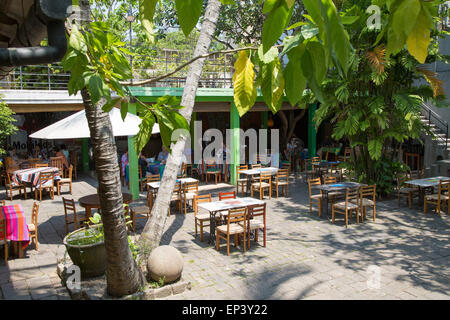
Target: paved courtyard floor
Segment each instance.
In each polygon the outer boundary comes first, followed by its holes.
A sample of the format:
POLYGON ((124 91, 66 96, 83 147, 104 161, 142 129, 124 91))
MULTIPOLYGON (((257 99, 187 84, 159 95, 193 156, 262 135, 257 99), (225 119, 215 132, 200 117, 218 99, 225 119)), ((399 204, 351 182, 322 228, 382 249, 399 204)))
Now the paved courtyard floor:
MULTIPOLYGON (((276 198, 267 201, 267 248, 255 242, 244 255, 240 247, 231 247, 230 257, 226 255, 226 246, 224 242, 219 252, 206 241, 202 242, 194 236, 194 214, 173 214, 168 218, 162 244, 169 244, 179 249, 184 257, 183 277, 192 283, 192 289, 169 299, 450 299, 450 215, 425 214, 416 202, 411 210, 404 201, 399 208, 396 200, 377 201, 377 218, 374 223, 368 210, 368 219, 358 225, 354 219, 347 230, 342 217, 338 217, 334 226, 327 217, 318 218, 316 207, 309 213, 307 184, 300 178, 292 177, 289 196, 276 198)), ((0 262, 0 299, 70 299, 56 272, 56 262, 64 256, 65 250, 62 240, 64 236, 64 215, 62 196, 78 199, 84 195, 96 192, 96 180, 86 176, 74 183, 72 196, 64 189, 62 195, 52 200, 47 197, 40 204, 38 223, 39 252, 31 245, 26 249, 24 258, 11 257, 6 266, 2 258, 0 262)), ((223 184, 216 186, 210 185, 200 187, 200 193, 211 193, 215 199, 220 191, 234 190, 231 186, 223 184)), ((15 195, 13 203, 22 203, 29 222, 33 199, 24 200, 15 195)), ((137 234, 141 233, 145 220, 138 220, 137 234)), ((0 200, 6 195, 2 186, 0 200)), ((210 235, 206 229, 205 239, 210 235)))

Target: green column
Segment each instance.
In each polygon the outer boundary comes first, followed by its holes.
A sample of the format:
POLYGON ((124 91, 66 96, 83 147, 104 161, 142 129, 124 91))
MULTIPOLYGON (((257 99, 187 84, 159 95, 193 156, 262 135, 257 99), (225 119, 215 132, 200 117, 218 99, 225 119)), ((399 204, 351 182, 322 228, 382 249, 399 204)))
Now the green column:
POLYGON ((316 154, 316 145, 317 141, 316 136, 315 122, 313 120, 317 108, 317 104, 310 104, 308 110, 308 149, 309 157, 314 157, 316 154))
POLYGON ((87 172, 88 171, 90 170, 89 163, 89 151, 88 142, 88 138, 83 138, 82 141, 82 165, 83 171, 87 172))
MULTIPOLYGON (((129 183, 129 190, 132 195, 133 199, 139 199, 139 184, 138 161, 138 156, 136 153, 134 146, 134 136, 128 136, 128 149, 129 183)), ((136 114, 136 105, 130 103, 128 108, 128 112, 132 114, 136 114)))
POLYGON ((230 146, 231 160, 232 164, 230 166, 230 183, 236 186, 237 182, 236 168, 240 163, 240 119, 239 114, 235 105, 233 101, 230 106, 230 140, 231 144, 230 146))
POLYGON ((269 128, 268 127, 268 111, 263 111, 261 115, 262 128, 265 129, 269 128))

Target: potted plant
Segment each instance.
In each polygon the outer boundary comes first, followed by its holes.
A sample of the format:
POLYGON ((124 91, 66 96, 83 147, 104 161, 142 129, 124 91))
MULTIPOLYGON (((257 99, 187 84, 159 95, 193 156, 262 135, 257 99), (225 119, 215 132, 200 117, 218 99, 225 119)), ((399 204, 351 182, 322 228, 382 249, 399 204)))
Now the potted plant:
POLYGON ((106 251, 104 243, 104 236, 103 225, 99 223, 101 220, 101 216, 96 212, 94 216, 89 218, 92 225, 84 229, 79 229, 70 233, 64 238, 63 242, 72 261, 76 265, 80 268, 82 278, 88 278, 102 275, 106 272, 107 262, 106 251))

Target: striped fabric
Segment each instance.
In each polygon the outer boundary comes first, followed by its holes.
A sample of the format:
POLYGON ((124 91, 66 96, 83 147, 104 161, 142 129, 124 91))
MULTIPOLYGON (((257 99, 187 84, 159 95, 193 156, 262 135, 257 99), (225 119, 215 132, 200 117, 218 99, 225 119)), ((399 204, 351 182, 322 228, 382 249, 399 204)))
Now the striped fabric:
POLYGON ((33 168, 18 170, 14 171, 14 173, 12 177, 12 182, 16 184, 20 184, 25 182, 27 183, 31 183, 34 187, 38 186, 40 173, 43 172, 54 172, 55 174, 55 180, 59 180, 60 179, 60 175, 59 170, 57 167, 44 167, 40 168, 33 168))
POLYGON ((0 206, 0 219, 6 220, 7 235, 7 239, 11 241, 22 241, 23 248, 27 247, 30 241, 28 226, 26 220, 25 214, 20 204, 12 205, 0 206))

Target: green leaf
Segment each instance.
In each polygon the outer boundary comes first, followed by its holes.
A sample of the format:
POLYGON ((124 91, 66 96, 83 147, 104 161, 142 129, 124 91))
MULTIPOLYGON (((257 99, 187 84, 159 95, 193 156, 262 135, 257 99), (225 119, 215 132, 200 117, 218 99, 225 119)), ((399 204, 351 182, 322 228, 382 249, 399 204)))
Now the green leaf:
POLYGON ((290 30, 307 24, 309 23, 302 21, 298 21, 300 22, 295 23, 287 28, 287 30, 290 30))
POLYGON ((268 64, 262 64, 261 69, 262 79, 261 90, 264 100, 274 115, 280 108, 282 104, 282 100, 284 89, 285 83, 280 62, 278 58, 277 58, 268 64))
POLYGON ((177 14, 179 23, 184 34, 188 36, 197 23, 201 14, 203 2, 203 0, 175 0, 177 14))
POLYGON ((312 90, 319 101, 319 102, 323 103, 325 102, 322 90, 321 90, 320 86, 317 82, 316 77, 314 73, 314 63, 311 55, 309 51, 310 50, 305 50, 301 57, 303 73, 307 80, 308 80, 308 84, 311 90, 312 90))
POLYGON ((119 97, 120 98, 116 98, 112 99, 105 104, 102 108, 102 109, 104 112, 109 113, 112 109, 117 103, 121 98, 119 97))
POLYGON ((316 41, 309 41, 306 45, 306 46, 310 53, 313 58, 314 68, 314 74, 316 79, 319 84, 324 80, 326 73, 328 69, 326 61, 325 50, 322 44, 316 41))
POLYGON ((360 16, 350 16, 344 15, 342 16, 341 17, 341 21, 343 25, 350 25, 354 23, 360 19, 360 16))
POLYGON ((281 53, 281 55, 287 53, 294 48, 300 45, 304 40, 303 36, 302 36, 301 32, 299 32, 293 36, 284 37, 286 38, 283 41, 283 50, 281 53))
POLYGON ((278 0, 274 7, 270 12, 267 17, 264 23, 262 32, 262 36, 263 52, 267 52, 278 40, 282 34, 284 30, 288 24, 291 17, 293 11, 293 7, 289 8, 284 0, 278 0))
POLYGON ((319 29, 318 27, 311 24, 305 24, 301 29, 301 33, 304 38, 307 39, 313 38, 315 36, 319 33, 319 29))
POLYGON ((100 76, 96 74, 90 76, 89 80, 88 87, 91 97, 92 102, 94 105, 101 99, 102 95, 103 88, 103 84, 102 80, 100 76))
POLYGON ((291 105, 294 106, 301 100, 303 92, 306 87, 306 78, 304 77, 301 65, 302 56, 305 49, 305 44, 301 44, 301 45, 291 50, 288 54, 289 61, 284 70, 285 86, 286 95, 291 105))
POLYGON ((266 14, 272 11, 275 6, 279 0, 265 0, 264 3, 262 13, 265 14, 266 14))
POLYGON ((147 36, 147 37, 151 43, 154 41, 153 32, 153 18, 156 10, 156 6, 158 2, 158 0, 139 0, 139 12, 141 23, 147 36))
POLYGON ((267 51, 264 55, 262 46, 260 46, 258 50, 258 56, 259 60, 267 64, 273 61, 277 58, 278 58, 278 50, 276 47, 272 47, 269 51, 267 51))
POLYGON ((254 66, 247 54, 247 51, 241 51, 235 63, 235 72, 233 76, 234 94, 234 100, 237 109, 241 117, 248 111, 249 111, 254 104, 256 100, 257 94, 256 88, 254 84, 255 74, 254 70, 254 66))
POLYGON ((430 43, 430 36, 432 24, 432 20, 430 15, 423 9, 422 9, 416 20, 412 30, 407 40, 407 44, 408 50, 412 56, 414 56, 420 63, 424 64, 428 54, 428 47, 430 43))
POLYGON ((380 141, 376 140, 370 140, 368 143, 368 147, 369 155, 370 155, 372 159, 378 160, 380 158, 383 145, 380 141))
POLYGON ((121 102, 121 106, 120 111, 123 122, 124 121, 128 113, 128 109, 129 105, 127 101, 123 100, 121 102))
POLYGON ((235 0, 220 0, 221 3, 225 5, 231 5, 235 4, 235 0))
POLYGON ((151 112, 146 112, 142 118, 142 122, 139 126, 139 131, 134 140, 134 144, 137 155, 138 154, 140 153, 150 139, 152 134, 152 129, 156 120, 154 116, 151 112))
POLYGON ((408 37, 413 30, 414 26, 414 22, 418 17, 421 9, 420 0, 403 0, 396 10, 392 17, 393 21, 392 28, 399 38, 402 35, 408 37))

